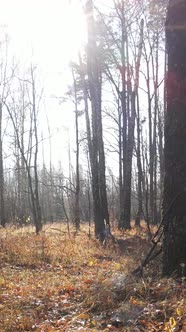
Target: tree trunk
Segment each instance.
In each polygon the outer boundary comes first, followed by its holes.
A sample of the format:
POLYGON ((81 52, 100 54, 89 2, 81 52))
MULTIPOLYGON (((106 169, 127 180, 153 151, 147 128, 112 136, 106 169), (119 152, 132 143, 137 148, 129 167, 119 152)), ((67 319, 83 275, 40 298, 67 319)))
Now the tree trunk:
POLYGON ((185 0, 169 0, 166 25, 166 35, 168 58, 167 91, 167 110, 165 122, 165 169, 164 192, 164 198, 163 205, 164 213, 170 208, 171 201, 175 199, 175 202, 169 212, 164 225, 163 256, 163 275, 170 275, 176 271, 178 275, 186 274, 186 185, 186 99, 186 13, 186 4, 185 0))
POLYGON ((158 102, 158 88, 159 68, 158 64, 159 65, 158 61, 159 55, 159 41, 158 32, 156 33, 155 54, 155 60, 153 54, 152 57, 152 67, 153 75, 154 95, 154 111, 153 132, 153 163, 154 161, 153 170, 154 175, 153 173, 154 178, 153 185, 153 208, 152 223, 157 225, 158 221, 157 200, 157 194, 158 196, 157 187, 157 117, 159 105, 158 102))
POLYGON ((133 91, 131 97, 131 116, 129 120, 128 129, 127 153, 126 158, 125 172, 124 191, 124 198, 123 196, 124 202, 124 211, 123 215, 124 223, 124 227, 122 228, 129 229, 131 228, 130 222, 131 216, 131 190, 132 170, 132 159, 134 143, 134 129, 135 125, 136 107, 135 105, 136 101, 136 92, 133 91))
POLYGON ((124 182, 124 218, 124 228, 130 229, 131 213, 131 198, 132 164, 132 160, 134 144, 134 133, 136 113, 136 97, 138 92, 139 80, 139 74, 141 58, 143 43, 143 36, 144 22, 145 21, 141 20, 140 27, 140 38, 139 42, 138 53, 136 57, 135 68, 135 74, 133 92, 131 86, 130 79, 128 79, 129 84, 128 91, 130 95, 131 105, 131 113, 128 119, 128 135, 126 151, 126 160, 124 182))
POLYGON ((2 139, 2 102, 0 102, 0 220, 1 226, 5 227, 5 218, 4 201, 4 177, 3 160, 3 156, 2 139))
POLYGON ((36 101, 35 78, 34 77, 34 70, 31 66, 31 75, 32 93, 32 97, 33 117, 33 121, 35 141, 34 163, 34 173, 35 189, 34 202, 32 203, 33 205, 33 209, 35 206, 34 217, 34 222, 36 229, 36 234, 38 234, 42 229, 42 220, 40 202, 39 193, 39 189, 38 170, 38 164, 37 166, 38 158, 38 140, 37 121, 36 101))
MULTIPOLYGON (((99 137, 98 135, 99 141, 99 176, 100 192, 100 196, 103 212, 103 216, 104 220, 109 227, 109 218, 108 205, 106 187, 105 164, 105 157, 104 148, 103 135, 102 120, 102 116, 101 105, 100 105, 98 117, 99 118, 98 125, 99 123, 98 131, 99 137)), ((100 92, 101 90, 101 85, 100 87, 100 92)), ((101 98, 100 96, 100 100, 101 102, 101 98)))
POLYGON ((137 125, 137 146, 136 150, 137 158, 137 162, 138 180, 138 208, 135 220, 135 224, 136 226, 140 226, 140 223, 143 211, 143 207, 142 190, 142 179, 143 177, 141 159, 141 139, 140 134, 141 130, 140 125, 140 119, 139 100, 139 96, 137 93, 137 115, 136 119, 137 125))
POLYGON ((118 140, 119 146, 119 166, 119 211, 120 215, 118 215, 118 228, 120 228, 122 227, 121 220, 121 213, 123 206, 123 200, 122 202, 123 194, 123 180, 122 163, 122 116, 120 108, 120 101, 118 97, 118 132, 119 136, 118 140))
POLYGON ((73 81, 74 89, 75 107, 75 121, 76 139, 76 176, 75 203, 75 214, 74 219, 75 225, 77 232, 80 228, 80 185, 79 166, 79 132, 78 113, 78 102, 77 89, 77 85, 73 69, 72 70, 73 81))
POLYGON ((150 87, 150 75, 149 62, 147 62, 147 84, 148 102, 148 111, 149 129, 149 183, 150 181, 149 188, 149 214, 150 222, 152 222, 153 218, 153 211, 154 203, 153 205, 154 199, 154 194, 153 187, 154 189, 153 182, 153 163, 154 159, 153 150, 152 131, 152 103, 150 87))
POLYGON ((105 229, 104 218, 105 213, 104 208, 104 203, 102 195, 106 193, 106 188, 100 187, 105 185, 105 180, 104 183, 100 183, 100 166, 101 168, 102 176, 106 176, 102 173, 104 173, 105 168, 102 132, 101 121, 102 123, 101 110, 101 90, 102 82, 100 66, 98 61, 101 61, 98 59, 97 52, 96 35, 95 24, 93 14, 93 4, 92 0, 88 0, 86 4, 87 25, 88 31, 87 63, 88 80, 92 112, 92 143, 90 157, 92 158, 91 162, 92 182, 93 206, 94 213, 95 231, 95 236, 101 240, 104 240, 105 229), (101 162, 100 159, 100 152, 101 154, 101 162))
POLYGON ((119 228, 123 229, 126 225, 125 226, 124 211, 125 207, 124 202, 125 189, 126 181, 126 167, 127 145, 127 125, 128 127, 127 118, 127 108, 126 87, 127 89, 126 82, 126 33, 125 20, 124 1, 122 0, 121 7, 122 7, 121 16, 121 30, 122 28, 121 35, 121 69, 120 71, 122 83, 121 101, 122 117, 122 143, 123 147, 122 152, 123 161, 122 174, 123 172, 122 190, 120 200, 122 204, 121 207, 119 224, 119 228))
POLYGON ((162 203, 163 192, 163 188, 164 170, 164 158, 163 143, 163 139, 164 121, 164 117, 159 107, 158 114, 158 133, 159 143, 158 148, 159 152, 160 164, 160 180, 159 178, 160 184, 160 196, 159 211, 161 211, 162 203))

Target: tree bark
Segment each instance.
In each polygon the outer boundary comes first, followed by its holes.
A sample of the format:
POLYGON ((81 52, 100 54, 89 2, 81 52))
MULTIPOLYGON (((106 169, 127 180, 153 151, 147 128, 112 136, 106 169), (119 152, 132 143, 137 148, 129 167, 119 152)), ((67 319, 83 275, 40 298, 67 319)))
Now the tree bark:
POLYGON ((105 227, 104 218, 109 223, 108 215, 107 196, 106 192, 105 169, 105 160, 103 143, 102 130, 101 100, 102 78, 102 71, 100 67, 100 60, 97 53, 96 35, 95 24, 93 13, 93 4, 92 0, 88 0, 86 4, 87 25, 88 31, 87 63, 88 80, 91 104, 92 112, 92 140, 90 158, 91 163, 92 181, 93 207, 94 212, 95 232, 95 236, 101 240, 104 240, 105 232, 105 227))
POLYGON ((163 255, 163 274, 170 276, 174 271, 179 275, 186 274, 186 196, 186 110, 186 23, 186 4, 185 0, 170 0, 168 6, 166 26, 166 36, 168 57, 167 90, 167 109, 165 123, 165 169, 164 192, 164 198, 163 205, 164 213, 168 210, 172 200, 176 197, 177 198, 166 219, 164 226, 163 255))

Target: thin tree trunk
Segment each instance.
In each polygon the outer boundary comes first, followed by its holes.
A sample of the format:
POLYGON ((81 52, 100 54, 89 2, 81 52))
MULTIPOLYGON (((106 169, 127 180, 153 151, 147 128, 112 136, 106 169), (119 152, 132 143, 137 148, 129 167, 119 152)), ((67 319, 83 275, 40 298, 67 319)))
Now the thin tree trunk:
POLYGON ((141 130, 140 125, 140 119, 139 100, 139 96, 137 93, 137 118, 136 116, 137 124, 137 150, 136 148, 137 156, 137 161, 138 179, 138 208, 136 216, 135 223, 136 226, 140 226, 140 222, 142 215, 143 211, 143 207, 142 190, 142 180, 143 174, 142 174, 141 155, 141 139, 140 134, 141 130))
POLYGON ((76 187, 75 192, 76 190, 75 197, 75 225, 77 232, 80 228, 80 186, 79 167, 79 133, 78 114, 78 106, 77 93, 77 89, 75 77, 73 69, 72 70, 72 74, 74 83, 75 105, 75 121, 76 139, 76 187))
POLYGON ((119 222, 118 224, 118 228, 121 228, 121 213, 123 206, 123 200, 122 202, 123 194, 123 181, 122 164, 122 124, 121 113, 119 99, 118 97, 118 124, 119 142, 119 211, 120 215, 118 217, 119 222))
POLYGON ((42 227, 42 220, 40 203, 39 194, 39 188, 38 171, 38 167, 37 163, 38 159, 38 141, 37 122, 36 102, 35 79, 34 78, 34 71, 32 67, 31 69, 32 89, 32 98, 33 116, 34 126, 35 144, 34 163, 34 175, 35 187, 34 204, 35 210, 34 219, 35 217, 34 223, 36 228, 36 232, 37 234, 41 231, 42 227))
POLYGON ((157 200, 157 118, 159 105, 158 104, 158 83, 159 73, 158 62, 159 50, 159 46, 158 31, 156 34, 156 40, 155 59, 155 64, 153 56, 152 57, 153 78, 154 88, 154 120, 153 127, 154 125, 153 132, 153 160, 154 164, 153 167, 154 179, 153 184, 154 188, 153 197, 153 213, 152 220, 153 224, 157 224, 158 222, 157 200))
MULTIPOLYGON (((99 173, 100 193, 100 198, 102 206, 103 212, 103 216, 104 220, 109 227, 110 227, 109 218, 108 203, 107 199, 106 184, 106 177, 105 173, 106 169, 105 164, 105 159, 104 146, 103 137, 102 118, 101 103, 100 106, 98 116, 98 121, 99 125, 98 129, 99 137, 99 173)), ((100 86, 100 93, 101 91, 101 84, 100 86)), ((100 103, 101 101, 101 95, 100 97, 100 103)))
POLYGON ((0 218, 1 226, 5 227, 6 222, 5 217, 4 200, 4 176, 3 159, 3 150, 2 133, 2 102, 0 102, 0 218))
POLYGON ((148 111, 149 129, 149 183, 150 181, 149 188, 149 213, 150 220, 152 223, 153 217, 153 211, 154 193, 153 188, 154 190, 153 181, 153 150, 152 131, 152 102, 150 93, 150 78, 149 61, 147 64, 147 83, 148 101, 148 111))
POLYGON ((122 0, 121 21, 121 30, 122 28, 121 35, 121 74, 122 86, 121 99, 122 117, 123 121, 122 126, 122 137, 123 149, 122 154, 123 168, 122 166, 123 178, 122 189, 120 201, 122 202, 120 214, 119 228, 124 228, 125 226, 125 218, 124 213, 125 207, 124 200, 126 181, 126 168, 127 146, 127 124, 128 126, 127 119, 127 108, 126 87, 126 34, 125 19, 124 4, 124 0, 122 0))
POLYGON ((162 206, 163 188, 164 170, 164 159, 163 142, 163 119, 161 118, 164 118, 159 107, 158 112, 158 133, 159 143, 158 148, 159 152, 160 164, 160 198, 159 211, 160 211, 162 206))

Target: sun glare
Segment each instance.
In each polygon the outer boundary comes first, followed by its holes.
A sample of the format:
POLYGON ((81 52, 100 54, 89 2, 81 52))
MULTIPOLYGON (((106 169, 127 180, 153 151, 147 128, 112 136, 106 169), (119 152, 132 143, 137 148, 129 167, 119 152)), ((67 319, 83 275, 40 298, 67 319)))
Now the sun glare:
POLYGON ((67 49, 69 53, 69 58, 74 57, 77 53, 86 40, 86 26, 85 17, 81 8, 80 5, 76 4, 72 4, 67 8, 66 13, 63 24, 64 30, 65 28, 64 41, 64 45, 67 49))
POLYGON ((30 61, 30 57, 34 55, 34 60, 43 66, 46 66, 50 71, 50 67, 54 67, 60 71, 60 64, 69 62, 73 60, 86 39, 86 25, 85 18, 80 1, 74 0, 70 2, 69 0, 57 0, 53 1, 49 0, 26 0, 13 0, 15 1, 8 0, 4 1, 0 0, 1 6, 1 11, 0 16, 1 24, 5 25, 14 45, 14 48, 18 57, 30 61))

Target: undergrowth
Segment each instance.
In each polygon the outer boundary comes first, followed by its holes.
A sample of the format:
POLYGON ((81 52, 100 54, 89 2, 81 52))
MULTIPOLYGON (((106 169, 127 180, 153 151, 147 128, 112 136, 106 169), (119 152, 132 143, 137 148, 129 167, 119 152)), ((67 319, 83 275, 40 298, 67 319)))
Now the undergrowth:
POLYGON ((186 291, 184 278, 179 280, 161 278, 161 261, 160 257, 146 268, 143 278, 134 277, 131 272, 138 266, 150 247, 145 229, 138 230, 134 229, 123 234, 115 232, 116 241, 109 240, 104 247, 93 236, 89 239, 87 226, 83 226, 80 232, 72 232, 69 236, 64 225, 59 224, 45 226, 43 233, 36 236, 31 228, 15 229, 10 227, 0 230, 0 332, 39 331, 64 331, 128 331, 132 332, 143 331, 186 331, 186 310, 185 299, 186 291))

